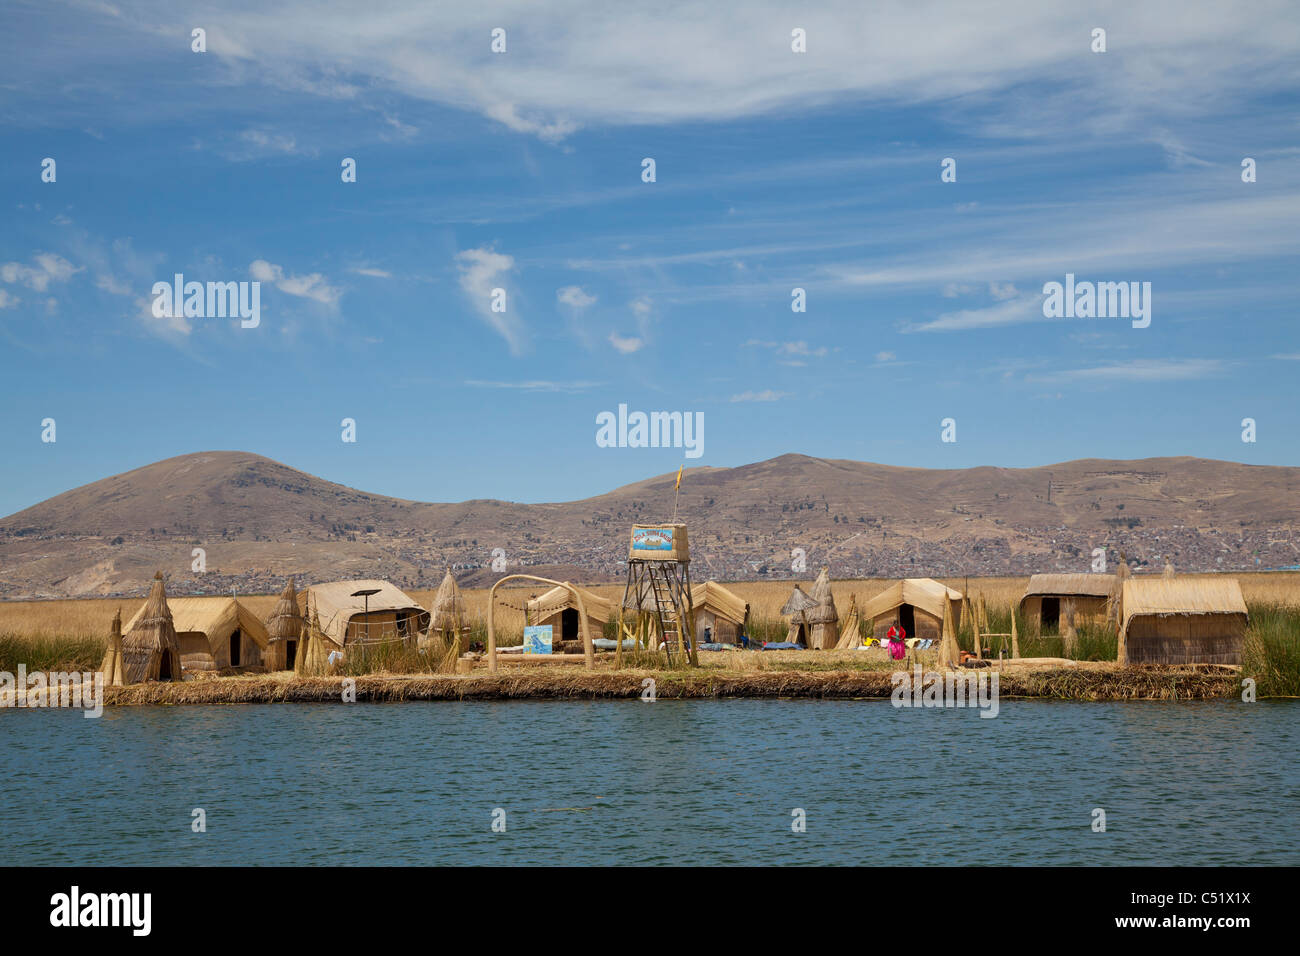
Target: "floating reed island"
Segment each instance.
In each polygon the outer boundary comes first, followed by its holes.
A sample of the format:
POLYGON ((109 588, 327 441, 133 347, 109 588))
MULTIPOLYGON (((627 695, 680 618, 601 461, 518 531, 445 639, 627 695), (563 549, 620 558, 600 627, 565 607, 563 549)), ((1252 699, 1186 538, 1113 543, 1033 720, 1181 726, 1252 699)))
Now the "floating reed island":
MULTIPOLYGON (((1098 700, 1238 698, 1246 678, 1262 696, 1300 696, 1300 611, 1264 607, 1254 623, 1236 578, 1165 573, 1135 578, 1123 562, 1116 573, 1032 575, 1022 595, 1002 594, 991 609, 985 595, 926 577, 875 583, 861 601, 851 592, 841 614, 828 567, 809 584, 795 584, 774 618, 760 616, 738 590, 712 580, 691 585, 689 544, 683 523, 633 527, 622 600, 564 581, 515 572, 498 579, 474 612, 449 568, 428 607, 386 579, 318 582, 300 589, 290 578, 263 620, 252 609, 262 598, 168 596, 162 572, 156 574, 147 598, 123 629, 118 608, 101 661, 109 704, 330 701, 355 693, 355 700, 463 700, 529 698, 620 698, 640 696, 651 677, 661 698, 790 697, 831 699, 890 698, 895 672, 916 669, 943 674, 997 673, 1002 697, 1098 700)), ((4 670, 4 637, 0 633, 0 670, 4 670)))

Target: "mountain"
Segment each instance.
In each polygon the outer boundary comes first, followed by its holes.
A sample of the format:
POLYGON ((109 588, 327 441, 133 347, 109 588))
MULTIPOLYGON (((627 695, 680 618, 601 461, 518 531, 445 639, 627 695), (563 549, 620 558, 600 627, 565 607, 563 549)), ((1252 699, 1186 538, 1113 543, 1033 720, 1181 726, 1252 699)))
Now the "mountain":
MULTIPOLYGON (((836 577, 1031 573, 1040 570, 1089 570, 1093 548, 1105 548, 1113 565, 1122 550, 1131 562, 1161 566, 1168 557, 1179 570, 1240 570, 1299 565, 1300 469, 1181 457, 1123 461, 1088 459, 1034 468, 917 469, 791 454, 735 468, 698 467, 684 473, 678 515, 688 524, 696 579, 805 578, 827 563, 836 577), (793 571, 802 550, 807 571, 793 571)), ((408 587, 433 587, 448 564, 469 587, 492 582, 494 549, 500 549, 510 568, 592 582, 621 579, 630 524, 663 520, 671 511, 675 473, 653 477, 590 499, 531 505, 492 500, 427 504, 357 491, 251 453, 224 451, 178 456, 74 489, 0 520, 0 597, 140 594, 160 566, 181 593, 275 591, 290 573, 307 582, 345 577, 385 577, 408 587), (202 549, 207 570, 195 572, 195 549, 202 549)))

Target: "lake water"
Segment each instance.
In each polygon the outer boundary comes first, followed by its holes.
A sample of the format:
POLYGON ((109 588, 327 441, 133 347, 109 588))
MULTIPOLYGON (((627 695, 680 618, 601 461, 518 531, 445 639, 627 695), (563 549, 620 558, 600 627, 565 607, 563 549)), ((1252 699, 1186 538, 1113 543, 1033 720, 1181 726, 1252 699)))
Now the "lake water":
POLYGON ((501 864, 576 863, 647 864, 1300 864, 1299 707, 1289 702, 1101 703, 1003 701, 997 719, 981 719, 975 710, 897 710, 884 701, 631 701, 278 705, 108 709, 98 721, 71 710, 0 712, 0 748, 5 778, 0 794, 0 864, 501 864), (191 832, 192 809, 206 810, 207 833, 191 832), (1106 833, 1092 832, 1092 810, 1106 812, 1106 833), (492 832, 493 810, 505 810, 506 833, 492 832), (806 813, 806 833, 791 832, 796 807, 806 813))

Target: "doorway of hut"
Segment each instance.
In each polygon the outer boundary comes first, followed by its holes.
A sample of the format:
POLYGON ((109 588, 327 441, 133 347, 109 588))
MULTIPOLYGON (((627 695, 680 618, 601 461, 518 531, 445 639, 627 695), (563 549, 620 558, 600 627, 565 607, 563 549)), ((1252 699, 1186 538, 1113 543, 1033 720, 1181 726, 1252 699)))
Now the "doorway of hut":
POLYGON ((230 667, 236 667, 240 666, 241 656, 241 633, 237 628, 232 634, 230 638, 230 667))
POLYGON ((579 637, 579 615, 577 610, 573 608, 567 608, 562 611, 561 618, 561 640, 577 640, 579 637))
POLYGON ((1042 630, 1055 630, 1059 628, 1060 610, 1060 599, 1056 597, 1042 597, 1041 603, 1040 621, 1042 630))
POLYGON ((175 667, 172 652, 165 649, 162 653, 159 666, 159 680, 171 681, 176 679, 178 668, 175 667))
POLYGON ((292 670, 295 666, 296 658, 296 646, 297 642, 289 639, 286 643, 286 660, 287 664, 286 669, 292 670))
POLYGON ((899 624, 903 629, 906 637, 910 638, 916 636, 914 608, 911 604, 902 604, 899 608, 899 624))

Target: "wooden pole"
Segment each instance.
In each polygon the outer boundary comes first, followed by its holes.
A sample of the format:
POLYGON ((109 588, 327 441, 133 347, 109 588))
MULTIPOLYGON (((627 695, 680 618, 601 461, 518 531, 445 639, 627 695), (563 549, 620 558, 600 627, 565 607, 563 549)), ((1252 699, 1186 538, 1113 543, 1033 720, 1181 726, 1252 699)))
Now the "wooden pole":
POLYGON ((1013 606, 1011 618, 1011 642, 1012 652, 1011 656, 1016 659, 1020 658, 1020 652, 1018 636, 1015 610, 1013 606))

